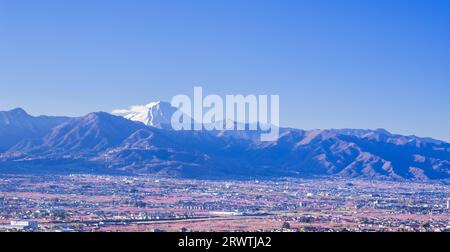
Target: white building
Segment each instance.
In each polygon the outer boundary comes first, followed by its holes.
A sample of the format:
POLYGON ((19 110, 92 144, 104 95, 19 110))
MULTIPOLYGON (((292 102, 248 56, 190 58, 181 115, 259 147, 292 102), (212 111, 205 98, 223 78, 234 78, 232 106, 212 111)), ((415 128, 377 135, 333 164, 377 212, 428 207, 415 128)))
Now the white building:
POLYGON ((34 221, 11 221, 10 224, 10 228, 13 229, 23 230, 24 229, 34 230, 38 228, 38 222, 34 221))

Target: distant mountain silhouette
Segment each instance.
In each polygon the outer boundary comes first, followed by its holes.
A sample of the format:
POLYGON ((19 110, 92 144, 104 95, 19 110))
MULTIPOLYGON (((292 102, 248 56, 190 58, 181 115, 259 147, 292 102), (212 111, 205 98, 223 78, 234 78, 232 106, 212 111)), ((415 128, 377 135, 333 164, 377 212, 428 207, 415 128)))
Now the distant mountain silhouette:
POLYGON ((12 147, 10 151, 18 151, 26 153, 34 153, 39 155, 56 152, 61 154, 68 155, 75 153, 79 154, 82 153, 87 155, 97 153, 120 144, 125 139, 137 130, 147 128, 144 124, 135 122, 103 112, 91 113, 83 117, 69 119, 54 127, 45 135, 40 139, 25 140, 12 147))
POLYGON ((24 139, 29 139, 38 138, 43 136, 49 132, 53 128, 69 119, 65 117, 54 117, 42 116, 34 117, 28 114, 21 108, 17 108, 10 111, 0 111, 0 152, 6 151, 20 141, 24 139))
MULTIPOLYGON (((157 121, 152 122, 154 126, 148 126, 138 120, 134 121, 102 112, 91 113, 83 117, 73 118, 47 117, 33 117, 20 109, 0 113, 0 135, 2 139, 2 150, 0 156, 0 172, 4 173, 13 172, 18 169, 24 172, 56 171, 85 172, 121 172, 155 174, 174 177, 205 179, 256 178, 330 176, 372 178, 370 179, 425 180, 450 179, 450 144, 434 139, 392 134, 383 129, 371 130, 348 129, 336 130, 304 130, 288 128, 281 128, 278 140, 271 142, 260 142, 258 131, 176 131, 160 127, 157 121)), ((158 115, 164 119, 169 115, 158 115)))

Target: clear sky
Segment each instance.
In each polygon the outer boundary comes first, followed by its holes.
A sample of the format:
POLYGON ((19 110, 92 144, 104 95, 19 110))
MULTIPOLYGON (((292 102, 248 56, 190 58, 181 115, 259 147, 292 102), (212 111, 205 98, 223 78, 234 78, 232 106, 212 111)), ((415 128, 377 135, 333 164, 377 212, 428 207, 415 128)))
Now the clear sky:
POLYGON ((93 111, 108 111, 157 100, 169 101, 174 94, 192 94, 194 85, 202 85, 206 94, 280 94, 281 125, 308 129, 319 128, 384 128, 396 133, 428 136, 450 141, 450 0, 385 0, 328 0, 291 1, 283 0, 242 0, 118 1, 81 0, 63 1, 0 0, 0 110, 22 107, 32 114, 65 115, 81 115, 93 111))

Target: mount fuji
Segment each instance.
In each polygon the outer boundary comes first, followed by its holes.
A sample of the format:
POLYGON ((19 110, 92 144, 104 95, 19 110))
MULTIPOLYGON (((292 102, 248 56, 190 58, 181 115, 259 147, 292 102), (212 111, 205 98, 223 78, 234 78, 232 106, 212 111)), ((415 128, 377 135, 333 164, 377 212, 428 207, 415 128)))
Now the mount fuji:
POLYGON ((121 116, 125 118, 130 120, 144 123, 145 125, 154 127, 162 129, 170 129, 172 115, 177 111, 177 108, 173 107, 170 103, 161 101, 151 102, 146 105, 142 106, 133 106, 128 109, 117 109, 112 111, 113 115, 121 116))

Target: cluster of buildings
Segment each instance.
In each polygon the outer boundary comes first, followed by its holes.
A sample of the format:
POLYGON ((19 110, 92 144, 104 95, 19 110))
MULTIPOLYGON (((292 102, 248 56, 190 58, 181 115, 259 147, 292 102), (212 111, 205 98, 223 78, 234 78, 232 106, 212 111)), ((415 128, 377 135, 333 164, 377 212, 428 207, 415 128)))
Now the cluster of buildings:
POLYGON ((0 224, 0 231, 35 231, 38 229, 39 223, 36 221, 10 221, 10 223, 8 224, 0 224))
POLYGON ((359 180, 352 181, 326 178, 235 181, 209 181, 155 178, 148 176, 65 175, 55 176, 45 175, 35 176, 31 175, 13 176, 2 175, 0 179, 0 231, 177 231, 181 230, 198 231, 296 231, 300 232, 375 231, 448 231, 450 224, 450 186, 444 184, 359 180), (281 226, 288 222, 289 228, 281 226))

